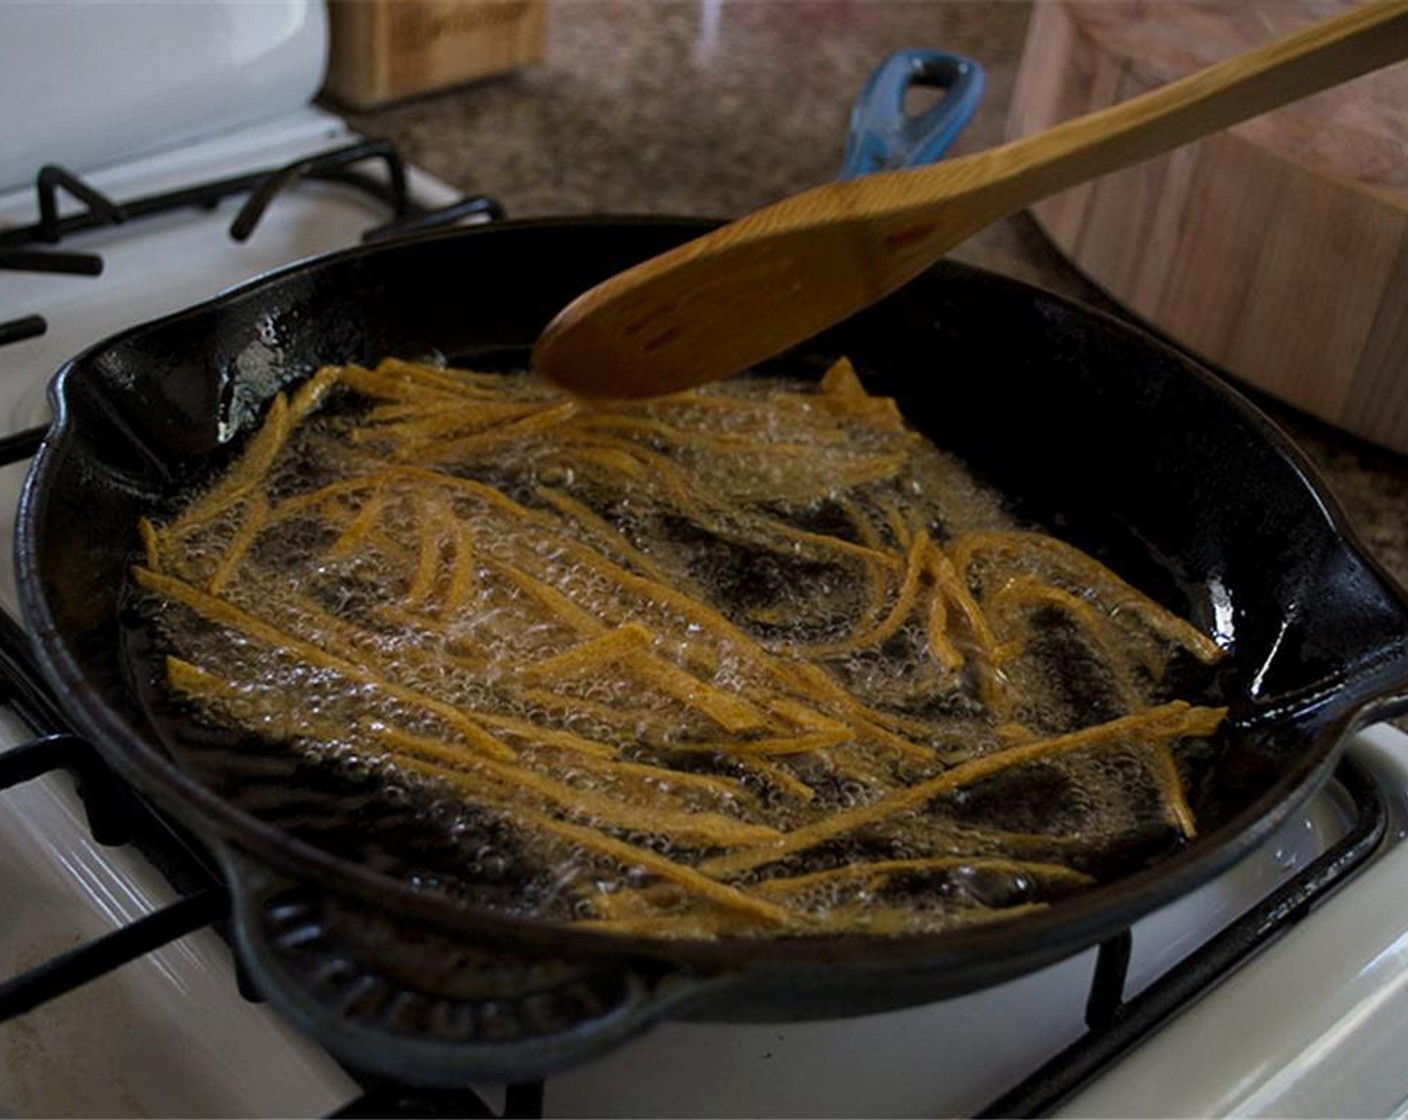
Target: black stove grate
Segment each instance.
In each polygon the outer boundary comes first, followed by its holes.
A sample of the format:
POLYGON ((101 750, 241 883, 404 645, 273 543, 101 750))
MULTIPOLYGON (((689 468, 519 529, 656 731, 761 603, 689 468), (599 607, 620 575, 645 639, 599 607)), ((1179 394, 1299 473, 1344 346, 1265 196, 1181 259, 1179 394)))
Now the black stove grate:
MULTIPOLYGON (((409 191, 404 160, 391 142, 372 138, 280 166, 258 170, 189 187, 116 202, 72 172, 54 164, 41 168, 34 181, 39 219, 32 224, 0 230, 0 270, 42 272, 94 277, 103 273, 103 260, 99 254, 34 248, 38 245, 54 245, 71 235, 177 209, 192 207, 212 209, 229 196, 244 194, 248 196, 230 225, 230 236, 240 242, 250 237, 265 211, 279 194, 304 180, 338 183, 374 198, 391 212, 391 219, 362 233, 363 241, 376 241, 455 225, 472 219, 497 220, 505 217, 502 205, 489 195, 466 195, 446 207, 432 208, 419 204, 409 191), (82 209, 61 216, 59 199, 62 192, 82 204, 82 209), (357 168, 368 162, 379 163, 385 173, 379 177, 357 168)), ((31 315, 0 323, 0 346, 43 334, 48 327, 40 315, 31 315)))
POLYGON ((28 315, 21 318, 0 323, 0 345, 17 342, 44 334, 47 329, 47 321, 40 315, 28 315))
POLYGON ((417 204, 408 188, 404 161, 391 142, 372 138, 289 163, 117 203, 70 171, 54 165, 43 167, 35 180, 39 220, 33 224, 0 230, 0 268, 92 274, 101 273, 101 258, 94 254, 23 249, 36 244, 57 244, 67 236, 147 216, 190 207, 212 209, 227 197, 242 194, 249 196, 231 223, 230 237, 242 241, 248 238, 276 195, 304 180, 340 183, 372 197, 390 209, 393 220, 366 232, 365 239, 376 239, 404 232, 454 224, 470 217, 502 218, 504 208, 490 196, 466 196, 444 208, 434 209, 417 204), (85 208, 61 217, 58 200, 60 190, 83 203, 85 208), (381 163, 385 177, 373 176, 355 167, 368 162, 381 163))

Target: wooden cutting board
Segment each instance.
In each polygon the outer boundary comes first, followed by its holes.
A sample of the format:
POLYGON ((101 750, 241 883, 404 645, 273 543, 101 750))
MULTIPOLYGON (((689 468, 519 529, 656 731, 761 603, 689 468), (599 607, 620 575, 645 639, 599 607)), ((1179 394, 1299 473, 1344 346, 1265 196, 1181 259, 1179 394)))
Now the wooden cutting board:
MULTIPOLYGON (((1035 219, 1063 252, 1113 298, 1194 351, 1272 395, 1384 446, 1408 453, 1408 66, 1399 64, 1146 163, 1066 192, 1033 207, 1035 219)), ((1019 136, 1129 97, 1352 5, 1334 0, 1171 2, 1046 0, 1035 7, 1014 92, 1008 135, 1019 136)))

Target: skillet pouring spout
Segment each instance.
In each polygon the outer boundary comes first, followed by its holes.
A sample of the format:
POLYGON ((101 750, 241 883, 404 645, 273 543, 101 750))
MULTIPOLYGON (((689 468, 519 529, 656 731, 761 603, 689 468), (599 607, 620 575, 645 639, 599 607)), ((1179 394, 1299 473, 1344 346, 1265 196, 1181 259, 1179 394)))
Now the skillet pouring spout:
POLYGON ((264 744, 174 718, 157 700, 129 622, 128 571, 141 554, 138 520, 168 515, 174 495, 230 463, 275 397, 328 364, 443 355, 466 367, 522 364, 544 324, 571 294, 711 228, 697 220, 598 220, 510 223, 349 250, 275 272, 190 310, 125 332, 74 358, 53 383, 55 422, 32 467, 21 502, 16 545, 22 607, 42 670, 69 718, 111 764, 219 855, 235 887, 240 949, 268 998, 340 1054, 426 1083, 457 1084, 470 1074, 527 1077, 597 1054, 665 1016, 776 1019, 862 1014, 955 995, 1018 976, 1087 948, 1207 881, 1246 855, 1326 780, 1354 726, 1403 708, 1408 691, 1408 606, 1352 536, 1332 497, 1285 435, 1215 374, 1128 324, 1008 279, 946 262, 769 368, 800 377, 817 376, 839 355, 851 356, 869 392, 893 397, 910 423, 1008 497, 1013 515, 1069 540, 1215 639, 1225 652, 1209 690, 1232 713, 1193 795, 1200 836, 1166 857, 1021 917, 942 934, 715 940, 617 935, 466 904, 437 887, 437 866, 415 863, 394 827, 366 828, 368 791, 291 762, 264 744), (189 762, 201 752, 239 765, 239 780, 220 781, 189 762), (496 996, 520 981, 509 1023, 496 996))

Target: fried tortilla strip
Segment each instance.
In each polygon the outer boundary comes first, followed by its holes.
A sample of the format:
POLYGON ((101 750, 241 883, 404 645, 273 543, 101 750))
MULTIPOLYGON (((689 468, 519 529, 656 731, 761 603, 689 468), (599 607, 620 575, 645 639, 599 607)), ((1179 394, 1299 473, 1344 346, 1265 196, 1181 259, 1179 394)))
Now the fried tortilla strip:
POLYGON ((915 607, 927 569, 930 541, 922 529, 910 546, 905 564, 905 574, 894 603, 886 617, 870 629, 852 635, 842 642, 811 644, 792 647, 794 651, 804 656, 829 657, 879 645, 893 636, 909 618, 915 607))
POLYGON ((442 565, 442 550, 446 540, 445 528, 449 517, 443 495, 433 492, 425 503, 427 507, 422 513, 418 527, 418 544, 416 565, 403 605, 412 610, 420 609, 432 593, 442 565))
POLYGON ((349 678, 368 685, 398 700, 418 706, 433 714, 464 735, 471 744, 487 757, 509 762, 517 755, 466 715, 463 711, 416 690, 388 681, 378 674, 289 634, 222 599, 212 596, 180 580, 136 566, 132 574, 139 587, 187 607, 202 617, 262 643, 295 655, 314 665, 331 669, 349 678))
POLYGON ((524 803, 537 799, 562 812, 584 816, 592 821, 590 828, 641 831, 668 837, 674 843, 729 847, 743 843, 764 841, 779 834, 768 826, 750 824, 717 813, 669 809, 611 797, 565 785, 528 770, 512 767, 513 773, 495 774, 488 767, 501 766, 480 758, 466 758, 463 752, 444 752, 439 742, 379 727, 372 733, 391 750, 394 761, 425 775, 449 783, 472 802, 501 811, 512 824, 524 803), (496 798, 485 790, 478 769, 485 770, 500 793, 496 798))
POLYGON ((637 866, 649 873, 676 883, 700 898, 723 908, 737 911, 777 925, 790 926, 798 924, 796 917, 784 908, 720 883, 693 869, 643 848, 637 847, 587 828, 535 813, 521 813, 515 820, 570 841, 586 849, 608 857, 627 867, 637 866))
POLYGON ((599 669, 602 665, 614 662, 626 666, 661 691, 711 718, 726 730, 733 732, 754 731, 768 726, 766 714, 742 697, 712 686, 652 652, 655 637, 639 623, 629 623, 571 648, 563 653, 527 666, 521 675, 530 682, 548 680, 584 671, 599 669))
POLYGON ((207 584, 207 591, 213 595, 218 595, 229 580, 267 523, 269 508, 266 498, 262 493, 255 491, 244 500, 245 515, 236 534, 207 584))
POLYGON ((492 427, 471 435, 444 440, 431 436, 417 440, 407 439, 399 443, 392 457, 400 461, 437 462, 454 461, 479 451, 499 448, 503 443, 526 437, 537 436, 560 424, 575 413, 580 406, 575 400, 566 400, 532 412, 518 419, 492 427))
POLYGON ((842 745, 855 738, 849 729, 816 731, 787 737, 709 741, 678 741, 669 743, 664 749, 672 753, 717 754, 722 755, 772 757, 810 753, 842 745))
POLYGON ((1014 767, 1092 747, 1212 734, 1225 716, 1226 708, 1196 708, 1180 700, 1051 739, 1013 747, 957 765, 939 776, 890 795, 878 801, 788 833, 782 842, 711 859, 700 867, 702 872, 721 878, 740 874, 910 809, 916 809, 946 791, 962 788, 1014 767))
POLYGON ((1222 657, 1223 651, 1215 642, 1192 625, 1160 606, 1089 555, 1059 539, 1036 533, 1015 531, 988 531, 965 534, 955 542, 952 549, 954 566, 965 573, 977 555, 994 552, 1009 556, 1040 555, 1072 575, 1077 582, 1091 588, 1113 614, 1126 610, 1135 613, 1155 632, 1185 649, 1204 664, 1213 664, 1222 657))
POLYGON ((561 514, 606 543, 606 549, 652 578, 665 581, 679 578, 670 575, 651 558, 633 546, 619 530, 589 507, 567 494, 551 487, 541 486, 534 492, 538 498, 552 506, 561 514))
POLYGON ((1160 743, 1153 748, 1154 759, 1152 769, 1154 779, 1160 790, 1172 822, 1186 839, 1194 839, 1198 833, 1194 814, 1188 802, 1173 754, 1168 744, 1160 743))
POLYGON ((948 615, 946 596, 935 587, 929 598, 929 609, 926 632, 930 654, 942 667, 951 672, 961 668, 964 663, 964 658, 947 635, 948 615))
POLYGON ((288 436, 291 424, 287 399, 282 392, 273 398, 261 427, 249 441, 244 451, 232 468, 198 499, 189 505, 176 520, 164 528, 163 534, 167 536, 181 535, 217 516, 244 496, 264 479, 288 436))
MULTIPOLYGON (((1127 711, 1137 710, 1141 704, 1127 667, 1116 653, 1117 643, 1111 622, 1087 601, 1062 589, 1044 583, 1029 575, 1010 578, 999 591, 991 597, 992 607, 988 614, 996 620, 1005 619, 1022 627, 1021 635, 999 646, 997 660, 1002 663, 1022 654, 1028 639, 1029 620, 1010 608, 1048 607, 1061 612, 1080 629, 1097 652, 1110 675, 1122 707, 1127 711)), ((1154 675, 1156 666, 1146 664, 1145 669, 1154 675)))
MULTIPOLYGON (((376 739, 396 760, 422 772, 454 783, 472 801, 511 811, 526 798, 534 798, 554 808, 595 818, 602 827, 649 831, 681 841, 726 847, 777 838, 780 834, 773 828, 683 806, 671 809, 570 786, 525 766, 488 759, 463 746, 414 734, 380 718, 351 729, 306 715, 295 706, 288 714, 292 734, 311 739, 337 743, 352 729, 376 739), (483 786, 486 778, 493 784, 489 790, 483 786)), ((224 680, 191 663, 170 656, 166 660, 167 678, 172 687, 185 696, 205 700, 235 711, 252 706, 259 689, 224 680)))
POLYGON ((343 556, 352 555, 367 539, 383 515, 388 501, 388 495, 384 489, 377 487, 363 503, 361 507, 329 549, 331 556, 343 556))
POLYGON ((452 537, 454 551, 449 583, 441 609, 442 618, 451 616, 461 608, 468 598, 476 577, 475 560, 475 534, 469 524, 455 520, 451 515, 448 520, 448 527, 452 537))
POLYGON ((439 402, 445 407, 461 407, 465 398, 475 401, 498 399, 499 393, 496 388, 475 379, 492 375, 474 375, 463 371, 453 372, 424 364, 387 358, 373 370, 356 365, 343 366, 342 380, 354 391, 368 397, 401 401, 439 402))
POLYGON ((927 858, 900 859, 848 864, 844 866, 790 877, 764 880, 756 888, 758 892, 769 896, 792 893, 817 886, 858 879, 874 887, 899 874, 972 868, 1019 874, 1075 885, 1088 885, 1096 882, 1092 876, 1060 864, 960 855, 927 858))
POLYGON ((160 547, 157 529, 149 519, 144 516, 138 519, 138 530, 147 567, 153 570, 160 570, 160 547))

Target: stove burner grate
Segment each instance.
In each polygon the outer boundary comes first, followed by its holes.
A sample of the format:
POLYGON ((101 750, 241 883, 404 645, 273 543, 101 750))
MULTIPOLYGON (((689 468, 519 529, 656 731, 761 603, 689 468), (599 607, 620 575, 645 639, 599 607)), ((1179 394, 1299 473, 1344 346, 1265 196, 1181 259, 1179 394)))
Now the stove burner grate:
POLYGON ((21 318, 0 323, 0 345, 17 342, 44 334, 47 329, 47 321, 40 315, 30 315, 21 318))
POLYGON ((261 216, 279 193, 303 180, 340 183, 370 196, 392 210, 392 220, 365 232, 363 240, 374 240, 456 224, 472 217, 502 219, 505 210, 493 197, 479 195, 466 196, 443 208, 427 208, 415 202, 408 189, 404 159, 389 140, 371 139, 302 159, 278 168, 260 170, 117 203, 73 173, 55 165, 44 166, 35 178, 39 220, 33 224, 0 230, 0 269, 100 275, 103 261, 95 254, 21 249, 34 243, 57 244, 66 236, 186 207, 212 209, 230 195, 249 194, 230 226, 230 237, 242 242, 252 234, 261 216), (61 217, 58 200, 60 190, 84 204, 84 209, 61 217), (385 180, 355 169, 355 165, 372 161, 384 165, 385 180))

